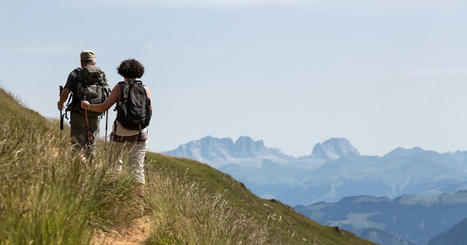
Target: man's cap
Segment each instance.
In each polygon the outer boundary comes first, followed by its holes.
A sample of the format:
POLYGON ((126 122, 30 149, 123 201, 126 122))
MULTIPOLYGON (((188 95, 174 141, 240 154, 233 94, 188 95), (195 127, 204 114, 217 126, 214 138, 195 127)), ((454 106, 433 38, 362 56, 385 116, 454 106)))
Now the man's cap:
POLYGON ((84 61, 95 61, 96 56, 94 51, 88 50, 83 50, 80 55, 81 60, 84 61))

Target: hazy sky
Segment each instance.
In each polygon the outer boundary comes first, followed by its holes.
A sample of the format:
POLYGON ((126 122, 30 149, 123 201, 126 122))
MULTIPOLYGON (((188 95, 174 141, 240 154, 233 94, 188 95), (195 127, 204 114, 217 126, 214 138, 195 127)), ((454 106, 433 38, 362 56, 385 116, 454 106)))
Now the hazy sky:
POLYGON ((58 84, 64 84, 69 72, 79 65, 79 52, 84 49, 96 50, 98 65, 106 71, 112 87, 122 78, 115 71, 121 60, 135 57, 145 65, 146 73, 142 78, 153 94, 155 111, 150 128, 150 149, 154 151, 170 150, 178 145, 207 135, 236 138, 242 135, 265 140, 266 145, 282 149, 286 153, 298 156, 311 153, 313 145, 331 137, 346 137, 363 154, 384 154, 398 146, 407 147, 415 146, 440 151, 467 150, 467 1, 441 0, 226 0, 97 0, 53 1, 5 1, 0 10, 0 85, 18 95, 26 105, 49 117, 57 117, 58 84))

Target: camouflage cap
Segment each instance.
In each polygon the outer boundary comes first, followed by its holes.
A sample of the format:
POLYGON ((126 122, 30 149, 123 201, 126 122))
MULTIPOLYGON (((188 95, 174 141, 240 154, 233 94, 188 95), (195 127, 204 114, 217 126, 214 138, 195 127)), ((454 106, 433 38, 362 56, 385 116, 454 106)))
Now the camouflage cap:
POLYGON ((83 50, 80 55, 81 60, 84 61, 95 61, 95 58, 96 56, 94 52, 90 50, 83 50))

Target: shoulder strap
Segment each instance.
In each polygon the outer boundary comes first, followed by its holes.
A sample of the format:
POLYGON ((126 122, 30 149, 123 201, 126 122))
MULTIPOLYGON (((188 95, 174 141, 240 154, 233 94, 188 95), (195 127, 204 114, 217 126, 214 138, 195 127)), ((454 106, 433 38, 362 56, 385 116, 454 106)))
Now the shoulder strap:
POLYGON ((120 95, 118 101, 123 101, 124 99, 124 92, 126 84, 126 82, 124 81, 122 81, 118 83, 120 95))
POLYGON ((80 82, 84 84, 85 84, 84 81, 85 81, 84 76, 84 69, 86 68, 82 68, 80 69, 78 74, 80 75, 76 76, 80 79, 79 80, 78 82, 80 82))
POLYGON ((102 85, 107 85, 107 79, 105 74, 103 70, 99 67, 95 66, 96 69, 94 70, 97 70, 99 72, 100 76, 99 84, 100 83, 102 85))
POLYGON ((78 67, 71 72, 74 73, 74 79, 72 91, 72 96, 70 96, 71 102, 70 104, 70 100, 67 104, 67 107, 69 111, 75 110, 76 109, 76 105, 80 103, 79 101, 78 103, 78 94, 79 84, 82 83, 81 73, 82 69, 82 67, 78 67))

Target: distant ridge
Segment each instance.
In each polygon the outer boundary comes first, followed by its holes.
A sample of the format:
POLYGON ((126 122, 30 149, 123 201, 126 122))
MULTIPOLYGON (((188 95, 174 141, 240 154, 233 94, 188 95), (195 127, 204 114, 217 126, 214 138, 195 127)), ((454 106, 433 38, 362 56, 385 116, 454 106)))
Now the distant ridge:
POLYGON ((396 235, 383 231, 376 229, 374 229, 370 228, 363 231, 361 235, 362 238, 369 240, 376 243, 380 245, 416 245, 416 244, 402 239, 396 235))
POLYGON ((169 155, 189 158, 206 163, 240 180, 257 195, 264 197, 278 199, 290 205, 307 204, 322 201, 337 201, 347 196, 366 195, 394 198, 401 195, 422 193, 426 196, 437 195, 444 192, 454 192, 467 189, 467 152, 459 151, 452 153, 440 153, 433 151, 428 151, 418 147, 408 149, 399 147, 383 156, 369 156, 361 155, 357 149, 345 138, 332 138, 311 147, 311 154, 299 157, 290 156, 277 149, 268 147, 262 140, 255 140, 246 136, 241 137, 234 141, 229 138, 217 138, 208 136, 182 145, 175 149, 164 153, 169 155))
POLYGON ((182 157, 187 157, 199 161, 208 163, 212 166, 217 167, 230 163, 235 163, 258 164, 262 160, 266 159, 271 161, 284 162, 290 161, 293 157, 285 154, 278 149, 266 147, 262 140, 254 141, 251 137, 243 136, 239 137, 235 142, 230 138, 218 138, 207 136, 206 137, 183 144, 171 151, 164 152, 164 154, 182 157), (257 159, 261 160, 259 162, 255 160, 257 159))
POLYGON ((286 154, 275 148, 266 147, 263 140, 256 141, 247 136, 241 136, 235 142, 230 138, 217 138, 210 136, 209 136, 183 144, 173 150, 162 153, 169 155, 183 157, 187 157, 199 161, 208 163, 215 167, 219 167, 230 163, 241 164, 259 165, 264 160, 268 160, 279 163, 311 161, 312 158, 318 162, 329 160, 335 160, 345 156, 359 156, 358 150, 350 144, 348 140, 344 138, 332 138, 322 143, 316 144, 313 149, 312 154, 296 158, 286 154))
MULTIPOLYGON (((411 244, 407 241, 422 245, 427 243, 430 238, 454 226, 467 217, 467 191, 459 191, 454 193, 445 193, 433 196, 417 195, 405 195, 392 199, 384 197, 360 196, 346 197, 337 202, 322 202, 309 205, 301 205, 295 206, 296 210, 311 218, 323 224, 333 226, 337 225, 361 235, 364 238, 376 242, 387 241, 380 244, 411 244), (389 235, 381 232, 391 233, 389 235), (371 228, 371 232, 366 231, 371 228)), ((467 236, 463 235, 467 229, 467 221, 453 228, 448 234, 434 240, 433 245, 463 244, 461 243, 442 243, 449 237, 456 237, 456 241, 463 237, 466 242, 467 236)))
POLYGON ((466 218, 445 232, 439 234, 430 239, 427 245, 461 245, 466 244, 467 240, 467 218, 466 218))

